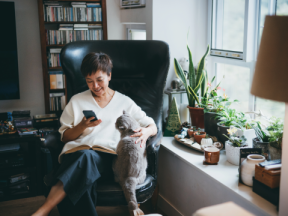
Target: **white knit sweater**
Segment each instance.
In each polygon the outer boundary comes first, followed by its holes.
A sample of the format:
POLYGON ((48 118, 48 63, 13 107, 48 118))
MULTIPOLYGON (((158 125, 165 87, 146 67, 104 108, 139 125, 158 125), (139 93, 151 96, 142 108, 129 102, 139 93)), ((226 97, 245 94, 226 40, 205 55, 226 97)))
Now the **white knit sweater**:
POLYGON ((79 145, 86 144, 91 146, 95 145, 99 145, 107 147, 115 151, 118 143, 120 140, 120 135, 119 131, 115 127, 115 123, 118 117, 122 115, 124 110, 137 120, 142 127, 146 127, 151 124, 155 124, 154 120, 146 115, 146 114, 133 100, 126 96, 116 91, 113 97, 109 103, 102 109, 95 100, 90 90, 88 90, 77 94, 72 97, 69 102, 66 106, 61 116, 60 120, 61 126, 59 129, 61 136, 62 141, 64 131, 69 128, 72 128, 80 123, 84 117, 83 110, 93 110, 99 120, 100 118, 102 121, 99 125, 94 127, 90 127, 84 130, 82 134, 75 140, 67 142, 64 146, 60 155, 58 159, 61 164, 61 156, 67 151, 79 145))

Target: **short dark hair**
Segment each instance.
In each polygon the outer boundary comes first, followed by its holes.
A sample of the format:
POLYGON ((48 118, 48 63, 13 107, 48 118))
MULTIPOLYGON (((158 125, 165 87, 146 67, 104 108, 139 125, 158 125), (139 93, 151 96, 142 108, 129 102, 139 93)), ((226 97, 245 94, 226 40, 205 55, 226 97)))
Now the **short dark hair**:
POLYGON ((81 72, 84 77, 95 73, 99 70, 103 71, 104 72, 109 76, 112 70, 113 66, 112 61, 108 55, 104 53, 98 53, 92 52, 88 54, 84 57, 84 58, 81 65, 81 72))

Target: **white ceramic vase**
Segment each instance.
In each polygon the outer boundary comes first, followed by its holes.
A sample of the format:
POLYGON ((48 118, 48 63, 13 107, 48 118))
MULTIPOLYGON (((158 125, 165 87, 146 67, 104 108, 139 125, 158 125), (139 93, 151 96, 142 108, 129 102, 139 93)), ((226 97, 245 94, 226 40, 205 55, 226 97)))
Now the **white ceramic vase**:
POLYGON ((243 148, 248 148, 248 146, 242 147, 234 147, 231 142, 227 141, 225 142, 225 146, 227 161, 234 165, 239 166, 240 158, 240 149, 243 148))
POLYGON ((201 143, 201 147, 204 148, 209 146, 213 146, 213 140, 210 138, 202 138, 201 143))
POLYGON ((257 154, 251 154, 246 157, 248 158, 244 160, 241 165, 241 178, 243 183, 248 186, 253 186, 253 178, 255 175, 255 164, 257 164, 265 161, 265 157, 261 155, 257 154))

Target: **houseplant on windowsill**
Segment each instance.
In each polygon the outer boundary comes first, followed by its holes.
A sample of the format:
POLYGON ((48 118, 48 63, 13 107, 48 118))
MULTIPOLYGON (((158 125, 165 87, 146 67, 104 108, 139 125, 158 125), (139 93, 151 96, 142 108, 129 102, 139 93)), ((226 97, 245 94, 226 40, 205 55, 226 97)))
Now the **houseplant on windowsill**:
POLYGON ((203 81, 207 82, 205 74, 204 65, 205 67, 205 59, 209 51, 209 44, 206 51, 204 55, 201 59, 198 65, 197 71, 196 75, 192 59, 192 55, 189 46, 187 45, 188 52, 189 58, 189 69, 188 74, 189 84, 187 81, 183 70, 176 58, 174 58, 174 67, 176 76, 182 81, 184 86, 187 93, 188 101, 189 105, 186 107, 189 108, 192 125, 197 127, 204 128, 204 108, 201 107, 199 99, 198 92, 200 88, 203 81), (197 108, 196 103, 197 101, 198 106, 197 108))
POLYGON ((281 158, 282 150, 283 129, 284 124, 282 119, 274 117, 273 116, 270 120, 270 126, 267 127, 267 131, 268 130, 270 135, 269 140, 269 147, 270 159, 272 160, 281 158))
POLYGON ((225 143, 226 155, 228 162, 232 163, 231 164, 239 166, 240 150, 242 148, 246 148, 248 147, 245 136, 236 136, 237 128, 236 128, 232 126, 227 131, 230 136, 229 137, 225 134, 222 134, 228 139, 225 143))
POLYGON ((262 154, 267 160, 270 159, 269 148, 269 141, 270 135, 268 130, 261 127, 260 122, 256 122, 256 125, 253 126, 254 131, 255 129, 256 138, 253 139, 253 148, 261 148, 262 150, 262 154))
POLYGON ((221 121, 216 125, 218 126, 217 130, 218 134, 218 139, 223 143, 224 143, 228 140, 227 137, 227 129, 229 129, 231 125, 237 128, 236 135, 240 136, 244 135, 247 139, 247 145, 251 147, 252 147, 252 140, 255 136, 256 137, 254 129, 252 128, 253 122, 250 118, 250 116, 246 115, 242 112, 238 112, 234 109, 226 108, 224 107, 221 111, 217 113, 217 118, 221 121), (225 134, 226 136, 222 135, 225 134))

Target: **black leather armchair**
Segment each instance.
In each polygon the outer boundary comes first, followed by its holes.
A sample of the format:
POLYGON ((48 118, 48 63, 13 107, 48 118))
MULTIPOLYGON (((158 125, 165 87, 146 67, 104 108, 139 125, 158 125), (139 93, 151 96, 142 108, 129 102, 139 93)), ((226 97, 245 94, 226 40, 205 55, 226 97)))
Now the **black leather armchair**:
MULTIPOLYGON (((157 176, 157 163, 159 146, 162 135, 162 111, 163 95, 170 59, 168 45, 161 41, 117 41, 80 41, 67 44, 61 51, 61 61, 64 73, 65 73, 67 82, 67 102, 73 95, 88 89, 86 82, 80 71, 80 66, 85 55, 91 52, 103 52, 107 54, 111 57, 113 63, 112 78, 108 86, 128 96, 145 111, 147 115, 153 118, 158 128, 158 134, 148 139, 146 146, 147 146, 148 164, 146 181, 142 184, 137 186, 136 193, 138 203, 142 203, 149 199, 152 195, 156 186, 157 176)), ((99 183, 97 187, 97 205, 102 206, 108 206, 127 205, 123 192, 119 184, 112 181, 99 183)), ((63 147, 64 143, 60 141, 60 135, 57 131, 48 135, 41 146, 49 149, 52 157, 53 169, 56 170, 58 166, 58 157, 63 147)))

